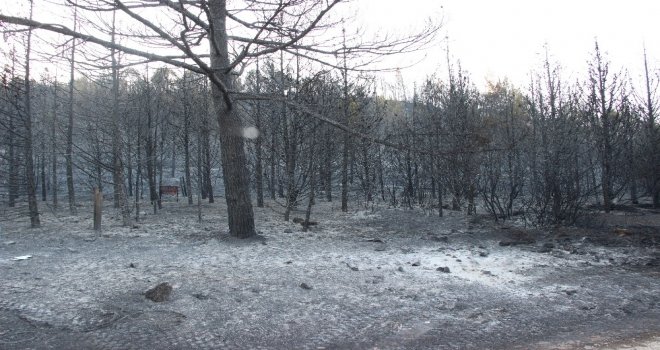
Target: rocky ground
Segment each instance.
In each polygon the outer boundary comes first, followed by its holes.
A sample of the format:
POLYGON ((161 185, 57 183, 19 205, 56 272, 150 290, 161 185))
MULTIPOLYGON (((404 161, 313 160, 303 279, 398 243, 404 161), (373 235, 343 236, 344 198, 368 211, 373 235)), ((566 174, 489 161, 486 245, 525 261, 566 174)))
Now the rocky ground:
POLYGON ((468 349, 660 349, 660 214, 649 209, 635 208, 610 214, 593 214, 574 227, 541 230, 494 222, 483 216, 469 218, 450 210, 443 219, 420 211, 382 208, 365 208, 342 214, 335 203, 318 203, 313 216, 320 224, 303 233, 299 225, 281 220, 282 207, 272 201, 263 209, 256 208, 260 239, 246 241, 228 238, 223 204, 203 205, 203 222, 197 221, 197 208, 169 201, 158 215, 145 215, 135 227, 123 229, 107 210, 102 234, 91 231, 91 205, 82 206, 77 217, 46 211, 42 229, 27 230, 28 222, 15 212, 3 209, 0 224, 0 349, 468 349), (150 301, 144 293, 164 281, 171 286, 148 294, 161 302, 150 301))

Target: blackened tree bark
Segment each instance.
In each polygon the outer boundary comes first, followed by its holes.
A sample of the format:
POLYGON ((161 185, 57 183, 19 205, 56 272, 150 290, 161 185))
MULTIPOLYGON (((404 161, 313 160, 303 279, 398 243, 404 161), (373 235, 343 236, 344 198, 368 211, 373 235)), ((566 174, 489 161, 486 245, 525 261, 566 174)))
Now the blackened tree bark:
MULTIPOLYGON (((73 138, 74 116, 74 108, 75 98, 74 93, 75 73, 76 39, 75 37, 71 39, 71 49, 70 60, 68 102, 68 114, 66 134, 66 151, 65 155, 66 163, 66 170, 67 190, 69 210, 72 215, 76 215, 77 211, 75 201, 75 194, 73 170, 73 138)), ((77 8, 74 7, 73 24, 73 30, 76 31, 77 21, 77 8)))
MULTIPOLYGON (((264 207, 263 184, 263 133, 261 119, 261 101, 257 101, 256 104, 255 126, 258 132, 255 142, 255 183, 257 195, 257 207, 264 207)), ((261 94, 261 74, 259 64, 259 60, 257 57, 256 74, 256 93, 261 94)))
POLYGON ((152 109, 151 86, 148 76, 145 78, 146 88, 145 100, 147 119, 146 131, 147 137, 145 144, 145 152, 150 199, 155 215, 158 210, 157 200, 158 202, 158 193, 156 188, 154 159, 155 143, 153 133, 153 114, 152 109))
POLYGON ((603 205, 605 212, 610 212, 612 205, 612 193, 613 161, 612 157, 613 151, 613 123, 612 119, 613 115, 613 110, 614 96, 618 88, 617 75, 611 76, 609 73, 609 64, 604 59, 601 54, 597 41, 595 44, 594 57, 589 69, 593 100, 599 123, 599 145, 601 156, 601 182, 603 205))
POLYGON ((186 195, 188 199, 188 205, 193 205, 192 186, 190 167, 191 166, 190 157, 190 128, 191 124, 190 107, 190 103, 188 93, 188 84, 187 86, 188 75, 184 74, 183 79, 183 98, 184 130, 183 138, 184 156, 184 166, 186 195))
MULTIPOLYGON (((219 125, 218 133, 222 151, 221 156, 223 172, 223 178, 225 182, 225 194, 228 210, 228 221, 230 234, 240 238, 245 238, 255 235, 254 216, 250 195, 250 186, 243 138, 241 121, 236 110, 227 100, 226 92, 223 92, 218 84, 213 84, 211 88, 214 108, 219 125)), ((212 0, 208 1, 209 9, 209 21, 214 30, 211 37, 210 55, 211 59, 211 68, 227 89, 233 89, 233 80, 227 68, 230 66, 226 25, 227 8, 225 0, 212 0)))
POLYGON ((58 203, 58 195, 57 152, 57 136, 56 132, 57 126, 58 98, 58 84, 56 79, 53 84, 53 101, 50 130, 51 152, 50 156, 51 160, 51 180, 52 200, 53 208, 57 211, 58 203))
MULTIPOLYGON (((25 132, 24 139, 25 171, 30 221, 32 229, 40 226, 40 221, 36 191, 36 183, 34 170, 33 147, 31 97, 30 64, 31 59, 32 27, 27 31, 27 42, 25 62, 24 99, 24 112, 25 110, 24 121, 25 132)), ((32 9, 33 3, 30 1, 30 17, 32 17, 32 9)))
POLYGON ((645 128, 646 134, 645 149, 649 159, 646 159, 647 176, 654 209, 660 207, 660 135, 658 127, 656 124, 657 102, 654 98, 657 90, 657 81, 652 86, 652 80, 649 74, 648 62, 646 52, 644 48, 645 94, 641 108, 645 117, 645 128))
POLYGON ((16 201, 18 197, 18 166, 17 141, 15 125, 16 113, 9 112, 8 131, 8 167, 9 165, 8 174, 8 207, 15 207, 16 201))
MULTIPOLYGON (((344 213, 348 211, 348 187, 349 155, 351 148, 351 139, 349 133, 344 133, 342 143, 342 157, 341 180, 341 209, 344 213)), ((349 119, 348 72, 347 65, 346 50, 344 50, 342 71, 343 85, 343 100, 342 104, 343 120, 344 125, 349 125, 350 120, 349 119)), ((345 29, 342 29, 343 39, 343 47, 346 48, 346 36, 345 29)))
MULTIPOLYGON (((126 187, 124 179, 123 153, 122 149, 123 143, 120 127, 119 104, 119 73, 117 55, 117 50, 111 48, 112 72, 112 140, 113 172, 114 188, 116 203, 119 207, 121 213, 123 226, 131 226, 130 208, 126 192, 126 187)), ((115 16, 113 12, 113 23, 112 42, 115 43, 115 16)))

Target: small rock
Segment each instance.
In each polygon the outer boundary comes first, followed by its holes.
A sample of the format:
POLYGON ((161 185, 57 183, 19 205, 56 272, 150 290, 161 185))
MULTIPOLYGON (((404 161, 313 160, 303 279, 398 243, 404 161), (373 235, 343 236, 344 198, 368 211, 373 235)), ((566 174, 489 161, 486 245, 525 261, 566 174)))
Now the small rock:
POLYGON ((656 257, 647 262, 645 265, 651 267, 660 267, 660 258, 658 258, 656 257))
POLYGON ((412 263, 412 266, 416 267, 421 265, 421 262, 420 261, 416 261, 412 263))
POLYGON ((557 258, 564 258, 566 257, 564 252, 555 250, 554 249, 551 253, 551 255, 557 258))
POLYGON ((208 295, 201 293, 196 293, 192 294, 192 296, 199 300, 208 300, 210 297, 208 295))
POLYGON ((288 229, 284 229, 283 232, 284 233, 292 233, 293 231, 291 229, 287 228, 288 229))
POLYGON ((290 260, 288 261, 286 261, 285 264, 291 264, 294 262, 290 260))
POLYGON ((485 275, 491 276, 494 276, 491 271, 485 270, 481 272, 485 275))
POLYGON ((577 290, 564 290, 565 293, 569 296, 571 296, 577 293, 577 290))
POLYGON ((483 251, 479 253, 479 256, 482 257, 486 257, 490 254, 487 252, 483 251))
POLYGON ((439 267, 435 270, 438 271, 445 273, 450 273, 450 271, 449 267, 439 267))
POLYGON ((136 268, 136 265, 134 263, 130 263, 129 266, 131 268, 136 268))
POLYGON ((539 253, 548 253, 552 252, 553 248, 545 245, 542 245, 544 246, 538 248, 537 251, 539 253))
POLYGON ((399 266, 397 270, 400 272, 404 272, 404 270, 402 266, 399 266))
POLYGON ((307 290, 310 290, 314 288, 312 287, 306 283, 305 284, 304 282, 300 284, 300 288, 307 290))
POLYGON ((3 243, 6 245, 12 245, 17 243, 14 241, 7 241, 3 243))
POLYGON ((359 271, 359 268, 355 266, 351 266, 350 264, 346 263, 347 267, 348 267, 353 271, 359 271))
POLYGON ((141 227, 139 225, 135 224, 133 226, 132 224, 132 229, 138 229, 141 227))
POLYGON ((461 259, 457 259, 454 261, 458 262, 462 262, 462 260, 461 259))
POLYGON ((145 297, 155 302, 162 302, 168 299, 172 291, 172 287, 168 282, 164 282, 159 284, 153 288, 145 292, 145 297))

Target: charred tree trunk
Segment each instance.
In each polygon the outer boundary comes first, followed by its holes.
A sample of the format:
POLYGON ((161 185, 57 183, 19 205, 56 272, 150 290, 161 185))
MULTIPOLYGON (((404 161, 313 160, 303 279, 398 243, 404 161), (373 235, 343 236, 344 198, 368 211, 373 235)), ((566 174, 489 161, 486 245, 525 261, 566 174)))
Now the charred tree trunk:
POLYGON ((43 202, 47 201, 47 189, 46 166, 46 158, 45 139, 44 135, 41 135, 40 140, 41 153, 40 160, 40 170, 41 194, 41 198, 43 202))
POLYGON ((214 203, 213 188, 212 184, 211 167, 210 135, 209 131, 208 126, 203 126, 202 132, 203 152, 202 156, 203 158, 203 174, 204 194, 206 195, 201 198, 207 197, 209 202, 210 203, 214 203))
POLYGON ((147 171, 148 182, 150 198, 150 202, 153 206, 154 210, 154 214, 156 214, 158 209, 157 203, 158 199, 158 193, 156 188, 155 177, 154 154, 155 148, 153 134, 153 117, 151 99, 151 91, 149 82, 147 81, 146 99, 147 117, 147 139, 145 145, 145 152, 147 171))
POLYGON ((15 207, 16 200, 18 197, 18 165, 17 144, 15 120, 16 114, 12 112, 9 113, 8 130, 9 128, 8 137, 8 163, 9 167, 8 176, 8 207, 15 207))
MULTIPOLYGON (((37 201, 35 176, 34 172, 32 122, 31 99, 30 65, 32 28, 28 29, 26 57, 25 64, 25 94, 24 98, 25 108, 24 122, 25 132, 24 138, 25 170, 25 174, 27 182, 27 191, 29 211, 30 220, 32 229, 40 226, 40 220, 37 201)), ((30 13, 30 17, 32 17, 32 4, 31 2, 30 13)))
POLYGON ((184 123, 184 130, 183 141, 184 151, 185 183, 186 193, 188 200, 188 205, 193 205, 193 193, 191 183, 191 175, 190 168, 191 164, 190 159, 190 128, 191 124, 190 111, 190 107, 188 99, 187 77, 184 73, 183 81, 184 87, 183 91, 184 123))
POLYGON ((55 80, 53 88, 53 109, 50 134, 51 142, 51 179, 52 201, 54 210, 57 210, 58 204, 58 187, 57 164, 57 144, 56 139, 57 117, 58 97, 57 90, 58 88, 57 83, 55 80))
MULTIPOLYGON (((120 127, 119 106, 119 73, 117 57, 117 53, 115 49, 111 49, 112 71, 112 142, 113 164, 113 175, 116 204, 119 208, 121 213, 123 226, 131 226, 130 208, 126 194, 124 178, 124 171, 122 149, 123 144, 120 127)), ((114 44, 115 38, 115 16, 113 11, 113 24, 112 41, 114 44)))
MULTIPOLYGON (((350 136, 347 132, 343 132, 343 140, 341 178, 341 209, 344 213, 348 211, 348 180, 350 145, 351 141, 350 136)), ((348 89, 348 74, 346 56, 346 50, 344 50, 343 65, 342 76, 343 74, 343 103, 342 107, 343 117, 343 121, 345 125, 349 125, 349 112, 348 89)), ((342 29, 343 39, 343 45, 346 49, 345 36, 345 29, 342 29)))
MULTIPOLYGON (((255 120, 255 126, 258 132, 255 142, 255 155, 256 159, 255 170, 255 183, 257 195, 257 207, 264 207, 263 184, 263 143, 261 119, 261 101, 257 101, 255 120)), ((257 58, 256 75, 256 90, 257 94, 261 94, 259 61, 257 58)))
POLYGON ((140 200, 142 196, 141 185, 141 178, 142 176, 141 172, 142 168, 141 149, 142 129, 142 124, 140 120, 137 125, 137 133, 136 156, 136 167, 137 165, 135 180, 135 218, 136 222, 139 221, 140 215, 140 200))
MULTIPOLYGON (((66 151, 65 155, 66 163, 66 170, 67 190, 69 209, 71 214, 74 215, 77 213, 75 201, 75 194, 73 172, 73 137, 74 115, 74 106, 75 98, 74 94, 75 72, 76 38, 71 38, 72 45, 70 59, 70 69, 68 109, 68 116, 66 136, 66 151)), ((74 21, 73 30, 76 30, 77 22, 77 11, 74 6, 74 21)))
MULTIPOLYGON (((226 103, 225 95, 216 84, 211 87, 214 106, 219 125, 219 133, 223 174, 225 185, 225 194, 227 205, 229 230, 231 235, 240 238, 247 238, 255 235, 254 215, 250 195, 250 186, 244 144, 241 131, 242 127, 240 119, 236 109, 226 103)), ((229 58, 226 25, 226 16, 227 12, 225 0, 209 0, 209 20, 214 29, 210 51, 211 55, 211 68, 229 90, 233 88, 233 81, 230 72, 225 72, 229 64, 229 58)))

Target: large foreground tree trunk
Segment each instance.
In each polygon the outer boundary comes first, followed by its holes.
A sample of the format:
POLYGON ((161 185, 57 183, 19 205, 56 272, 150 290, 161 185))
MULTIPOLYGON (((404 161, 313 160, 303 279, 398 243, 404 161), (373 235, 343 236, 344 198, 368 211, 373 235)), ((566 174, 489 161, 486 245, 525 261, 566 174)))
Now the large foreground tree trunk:
MULTIPOLYGON (((221 157, 225 187, 225 194, 227 205, 229 230, 231 235, 240 238, 246 238, 255 235, 254 217, 252 204, 250 199, 249 178, 243 140, 241 130, 241 121, 235 109, 225 103, 225 95, 216 84, 212 84, 212 97, 219 126, 219 134, 221 149, 221 157)), ((226 0, 209 0, 210 24, 214 29, 210 51, 211 63, 211 68, 230 91, 233 85, 232 78, 225 68, 229 66, 228 48, 226 26, 226 0)))

